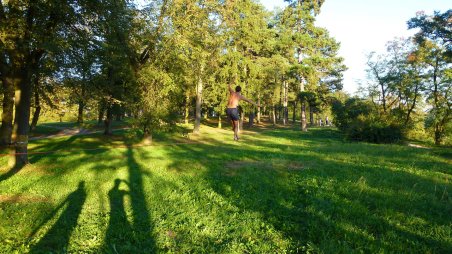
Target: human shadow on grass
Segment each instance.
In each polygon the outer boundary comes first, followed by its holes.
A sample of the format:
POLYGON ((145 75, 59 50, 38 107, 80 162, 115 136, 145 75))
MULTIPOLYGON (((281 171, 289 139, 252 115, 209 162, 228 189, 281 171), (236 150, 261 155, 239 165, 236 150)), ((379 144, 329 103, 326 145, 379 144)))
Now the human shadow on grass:
POLYGON ((146 199, 144 190, 143 175, 142 169, 134 157, 134 153, 132 147, 128 147, 126 151, 128 169, 129 173, 129 177, 128 181, 116 179, 114 187, 109 191, 110 205, 110 220, 105 241, 106 245, 106 251, 110 253, 153 253, 157 250, 155 241, 152 235, 153 228, 150 221, 150 215, 146 203, 146 199), (125 195, 130 195, 132 214, 132 223, 128 223, 124 200, 125 195), (123 191, 118 188, 122 182, 126 183, 129 188, 128 192, 123 191))
POLYGON ((66 206, 58 219, 40 240, 30 248, 30 253, 64 253, 68 251, 68 246, 71 235, 77 225, 77 221, 80 214, 87 195, 85 188, 85 182, 81 180, 76 191, 72 192, 41 224, 41 225, 32 232, 31 236, 35 235, 45 223, 49 221, 57 214, 59 210, 66 206))
POLYGON ((125 207, 125 197, 131 193, 127 191, 119 189, 122 182, 127 183, 123 180, 115 179, 114 183, 114 187, 110 190, 108 194, 110 203, 110 214, 109 223, 106 234, 106 252, 113 253, 125 253, 132 250, 128 249, 131 245, 129 242, 133 233, 133 228, 128 219, 125 207))
MULTIPOLYGON (((362 171, 346 170, 351 165, 338 161, 325 161, 321 158, 310 154, 293 154, 286 156, 283 151, 260 151, 245 144, 240 145, 230 145, 219 142, 215 145, 209 144, 196 145, 196 149, 185 144, 171 150, 170 156, 173 161, 172 167, 183 169, 187 159, 196 160, 202 156, 206 172, 206 177, 215 191, 236 206, 244 210, 259 212, 265 220, 291 240, 291 252, 314 245, 321 253, 335 250, 345 253, 351 251, 361 251, 391 250, 396 247, 401 251, 408 250, 419 251, 418 246, 441 252, 446 250, 451 246, 447 242, 420 235, 388 222, 382 214, 372 214, 375 208, 368 207, 368 202, 383 205, 379 209, 380 213, 386 209, 396 214, 413 212, 424 217, 428 221, 433 219, 416 207, 411 207, 407 210, 399 204, 394 205, 381 199, 400 200, 399 196, 388 195, 382 196, 369 194, 370 198, 356 200, 355 193, 339 192, 343 197, 337 202, 333 190, 323 189, 322 185, 332 181, 337 181, 336 186, 346 186, 360 178, 364 172, 370 176, 376 171, 371 167, 361 168, 362 171), (303 169, 290 171, 274 170, 264 165, 273 158, 280 158, 287 160, 319 162, 325 168, 330 170, 303 169), (218 165, 225 159, 232 157, 242 164, 233 171, 228 164, 218 165), (287 186, 287 179, 296 179, 297 186, 287 186), (350 210, 349 203, 362 209, 356 211, 350 210), (262 163, 246 163, 249 161, 257 161, 262 163), (344 170, 336 172, 336 167, 344 170), (417 243, 413 248, 412 241, 417 243), (352 216, 347 215, 352 211, 352 216)), ((435 184, 430 180, 406 173, 402 176, 425 185, 435 184)), ((378 182, 376 188, 393 189, 392 183, 378 182)), ((435 212, 440 214, 447 204, 434 206, 435 212)), ((383 167, 381 178, 394 173, 383 167)), ((445 221, 441 219, 436 223, 445 221)))

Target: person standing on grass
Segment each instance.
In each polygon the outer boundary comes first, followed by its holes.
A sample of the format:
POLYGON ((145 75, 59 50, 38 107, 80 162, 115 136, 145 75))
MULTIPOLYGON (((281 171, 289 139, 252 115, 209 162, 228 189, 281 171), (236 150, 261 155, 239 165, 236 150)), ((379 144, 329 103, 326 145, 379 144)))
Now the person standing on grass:
POLYGON ((239 140, 238 134, 239 116, 238 107, 237 109, 240 100, 243 100, 259 107, 260 105, 255 103, 254 101, 250 100, 245 97, 241 95, 241 88, 240 86, 236 86, 235 91, 231 88, 231 84, 228 85, 228 86, 230 94, 228 100, 228 104, 226 113, 231 122, 234 133, 234 140, 237 141, 239 140))

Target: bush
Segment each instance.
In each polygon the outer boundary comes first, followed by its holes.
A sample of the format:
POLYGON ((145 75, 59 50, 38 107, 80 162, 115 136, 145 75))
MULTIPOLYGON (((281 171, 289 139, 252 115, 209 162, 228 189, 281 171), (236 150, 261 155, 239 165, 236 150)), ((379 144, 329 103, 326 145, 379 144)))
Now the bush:
POLYGON ((382 122, 376 121, 368 121, 366 118, 366 121, 355 121, 347 128, 345 132, 347 139, 357 141, 362 141, 376 143, 396 143, 401 142, 404 138, 403 131, 401 127, 397 125, 393 124, 387 124, 382 122))
POLYGON ((389 119, 379 116, 378 112, 374 109, 373 105, 367 101, 356 98, 350 98, 343 103, 336 101, 333 105, 333 112, 336 126, 343 132, 348 140, 369 142, 376 143, 398 143, 405 139, 404 130, 399 124, 393 122, 389 119))

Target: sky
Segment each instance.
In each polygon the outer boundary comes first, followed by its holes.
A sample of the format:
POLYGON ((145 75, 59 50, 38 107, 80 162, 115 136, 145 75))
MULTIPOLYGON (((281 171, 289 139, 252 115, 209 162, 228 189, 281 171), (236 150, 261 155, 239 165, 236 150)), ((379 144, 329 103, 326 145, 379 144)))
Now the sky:
MULTIPOLYGON (((366 65, 366 55, 372 51, 379 53, 383 53, 385 49, 385 44, 397 37, 402 37, 406 38, 414 34, 416 30, 408 30, 406 23, 410 18, 415 17, 417 11, 425 11, 426 14, 433 14, 434 10, 442 12, 452 8, 452 1, 448 0, 334 0, 325 0, 318 17, 316 24, 329 30, 331 36, 341 43, 340 56, 344 57, 348 69, 344 74, 344 90, 353 95, 356 91, 360 80, 365 81, 366 77, 365 69, 366 65)), ((259 0, 267 9, 271 10, 275 7, 282 7, 286 6, 283 0, 259 0)))

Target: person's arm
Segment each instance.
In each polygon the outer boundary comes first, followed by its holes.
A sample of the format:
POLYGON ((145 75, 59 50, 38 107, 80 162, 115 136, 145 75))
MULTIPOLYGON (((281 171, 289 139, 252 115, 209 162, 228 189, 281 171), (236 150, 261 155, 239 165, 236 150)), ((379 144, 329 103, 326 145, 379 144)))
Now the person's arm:
POLYGON ((235 91, 231 88, 231 84, 229 82, 228 86, 229 92, 232 93, 235 91))
POLYGON ((260 105, 249 99, 243 96, 241 96, 241 100, 243 100, 254 105, 258 107, 260 107, 260 105))

